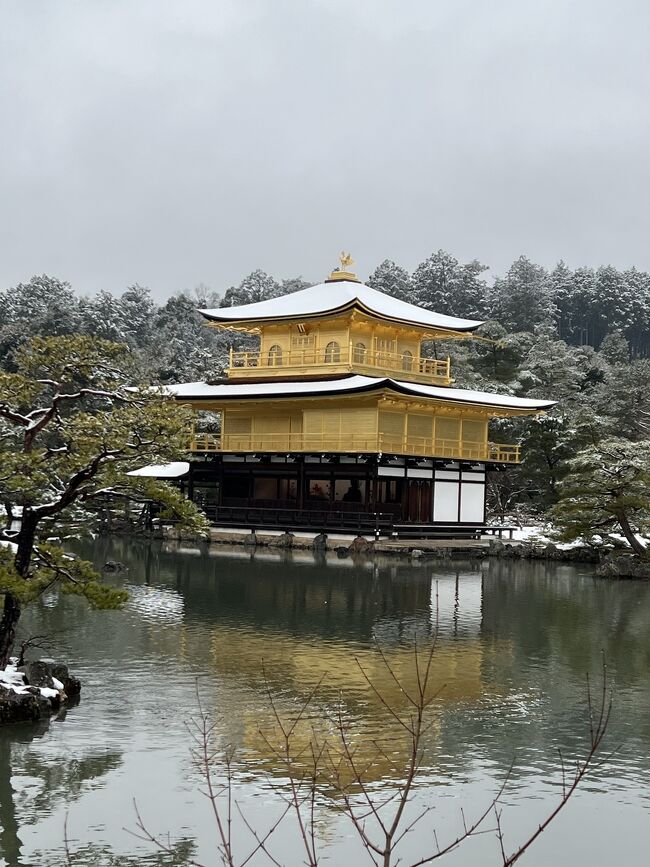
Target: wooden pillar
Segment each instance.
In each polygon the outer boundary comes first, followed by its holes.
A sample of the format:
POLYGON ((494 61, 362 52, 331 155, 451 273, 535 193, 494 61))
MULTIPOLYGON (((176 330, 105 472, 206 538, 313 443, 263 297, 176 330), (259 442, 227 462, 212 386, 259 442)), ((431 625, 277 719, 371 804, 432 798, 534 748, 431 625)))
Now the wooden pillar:
POLYGON ((305 495, 305 462, 304 455, 300 455, 298 458, 298 464, 297 468, 298 472, 297 491, 297 508, 301 510, 304 509, 305 495))
POLYGON ((194 486, 193 469, 193 465, 191 461, 190 464, 188 477, 187 484, 187 493, 189 500, 194 501, 194 486))
POLYGON ((223 485, 224 477, 223 466, 223 462, 220 458, 217 465, 217 480, 218 490, 217 503, 220 507, 223 503, 223 493, 224 483, 223 485))

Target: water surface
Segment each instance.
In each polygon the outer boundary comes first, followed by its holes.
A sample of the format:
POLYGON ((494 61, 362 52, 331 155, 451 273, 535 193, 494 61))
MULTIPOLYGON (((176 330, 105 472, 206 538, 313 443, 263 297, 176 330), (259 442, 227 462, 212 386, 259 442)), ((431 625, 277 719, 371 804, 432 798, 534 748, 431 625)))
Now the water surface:
MULTIPOLYGON (((421 855, 429 847, 434 824, 441 843, 460 827, 461 807, 469 818, 486 804, 516 758, 504 805, 504 823, 511 848, 554 806, 560 789, 558 749, 567 759, 583 753, 588 739, 584 682, 588 672, 598 681, 604 654, 616 699, 607 741, 618 751, 590 776, 566 810, 520 863, 530 865, 611 865, 625 848, 625 865, 646 864, 650 840, 648 787, 650 731, 650 585, 595 581, 591 567, 499 561, 442 564, 353 561, 265 551, 185 549, 108 539, 80 551, 100 565, 111 559, 127 563, 129 571, 112 579, 130 589, 130 601, 122 612, 91 612, 80 599, 52 594, 28 611, 21 632, 48 636, 50 656, 67 659, 84 684, 81 703, 47 725, 0 731, 0 849, 6 865, 65 865, 63 839, 66 814, 72 865, 183 865, 190 855, 205 864, 217 864, 214 828, 198 775, 190 761, 187 722, 197 709, 197 683, 204 706, 214 715, 218 744, 235 746, 235 794, 251 822, 262 829, 276 816, 287 775, 260 733, 274 734, 267 690, 271 691, 280 713, 290 717, 320 682, 305 725, 296 732, 297 747, 308 745, 312 726, 331 736, 333 716, 343 714, 360 755, 371 756, 375 739, 386 745, 380 760, 376 753, 367 777, 375 792, 390 792, 406 759, 405 741, 360 672, 359 663, 394 706, 403 711, 404 699, 381 663, 377 643, 400 678, 412 685, 413 639, 429 639, 438 619, 438 639, 433 680, 441 692, 434 705, 416 801, 436 808, 406 840, 405 857, 421 855), (153 833, 170 833, 176 854, 168 857, 131 835, 135 827, 134 798, 153 833)), ((370 863, 334 804, 324 802, 316 813, 324 864, 370 863)), ((474 839, 440 863, 462 866, 498 864, 496 842, 489 836, 474 839)), ((274 853, 289 867, 305 861, 289 822, 276 835, 274 853)))

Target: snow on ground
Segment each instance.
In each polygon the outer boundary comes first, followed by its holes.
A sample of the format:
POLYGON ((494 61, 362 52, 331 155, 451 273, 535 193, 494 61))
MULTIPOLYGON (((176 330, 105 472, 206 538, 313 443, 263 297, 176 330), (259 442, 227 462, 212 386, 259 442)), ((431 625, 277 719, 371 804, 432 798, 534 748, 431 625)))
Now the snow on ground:
MULTIPOLYGON (((560 550, 568 550, 588 544, 582 539, 575 540, 572 542, 558 542, 554 540, 554 534, 552 525, 532 525, 518 528, 513 531, 512 541, 528 542, 544 544, 552 543, 560 550)), ((616 541, 622 543, 627 547, 629 547, 625 538, 622 534, 611 533, 604 537, 598 536, 595 538, 601 542, 606 542, 610 540, 616 541)), ((637 534, 636 535, 637 540, 647 548, 650 544, 650 538, 637 534)))
POLYGON ((554 542, 552 527, 545 525, 532 525, 530 526, 525 526, 515 529, 512 537, 513 541, 528 542, 546 544, 553 543, 560 549, 569 549, 581 545, 580 541, 568 543, 560 543, 554 542))
POLYGON ((63 690, 63 683, 53 677, 54 688, 42 687, 31 687, 25 683, 25 673, 18 671, 17 660, 14 656, 4 670, 0 670, 0 686, 6 689, 14 692, 20 695, 29 694, 36 688, 43 697, 50 699, 57 698, 63 690))

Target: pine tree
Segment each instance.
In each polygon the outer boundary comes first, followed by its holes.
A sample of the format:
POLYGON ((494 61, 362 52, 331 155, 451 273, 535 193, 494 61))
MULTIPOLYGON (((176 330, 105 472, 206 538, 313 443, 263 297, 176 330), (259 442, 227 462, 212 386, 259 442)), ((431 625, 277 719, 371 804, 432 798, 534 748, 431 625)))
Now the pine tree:
POLYGON ((163 483, 126 474, 143 464, 174 461, 185 448, 192 418, 188 410, 149 391, 133 391, 130 354, 124 346, 84 336, 33 337, 16 352, 16 372, 0 373, 0 500, 4 505, 6 524, 0 531, 0 592, 4 594, 4 610, 0 623, 0 666, 7 664, 22 606, 56 582, 69 592, 83 594, 94 606, 105 607, 121 603, 124 595, 102 585, 88 563, 74 560, 61 548, 46 541, 54 535, 91 529, 97 522, 97 504, 108 496, 161 503, 165 514, 200 532, 208 526, 198 510, 175 489, 163 483), (20 515, 20 530, 12 530, 13 517, 20 515))
POLYGON ((379 265, 366 281, 368 285, 377 290, 385 293, 401 300, 411 301, 412 283, 411 278, 406 270, 391 260, 386 259, 379 265))
POLYGON ((458 260, 442 250, 438 250, 418 266, 413 273, 413 289, 412 302, 425 309, 434 310, 445 315, 452 315, 455 308, 455 297, 459 276, 460 266, 458 260))
POLYGON ((237 287, 230 287, 226 292, 221 303, 220 307, 228 307, 254 303, 276 297, 280 294, 280 286, 276 280, 260 269, 257 269, 243 279, 237 287))
POLYGON ((611 438, 585 449, 568 462, 568 472, 559 487, 561 497, 551 513, 562 538, 567 541, 582 539, 590 541, 614 532, 621 532, 635 554, 645 556, 646 548, 636 535, 650 531, 650 450, 619 438, 611 438))
POLYGON ((538 325, 550 324, 555 319, 555 308, 552 296, 552 288, 548 274, 545 269, 534 264, 523 255, 513 263, 508 271, 506 277, 495 281, 488 294, 488 305, 491 318, 497 321, 509 331, 529 331, 538 325))
POLYGON ((11 352, 17 348, 31 336, 40 334, 57 335, 71 334, 79 331, 81 322, 79 301, 68 283, 46 275, 35 276, 27 283, 22 283, 0 294, 0 354, 5 366, 11 364, 11 352))

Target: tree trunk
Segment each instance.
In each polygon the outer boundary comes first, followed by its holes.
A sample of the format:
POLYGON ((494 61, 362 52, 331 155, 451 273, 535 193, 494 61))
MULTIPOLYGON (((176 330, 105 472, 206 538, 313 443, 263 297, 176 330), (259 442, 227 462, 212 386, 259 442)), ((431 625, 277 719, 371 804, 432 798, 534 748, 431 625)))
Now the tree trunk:
MULTIPOLYGON (((0 620, 0 668, 4 668, 8 663, 14 644, 17 625, 21 615, 21 607, 19 598, 13 593, 7 592, 4 597, 4 607, 2 616, 0 620)), ((37 523, 37 519, 29 510, 25 510, 21 523, 21 528, 16 539, 18 548, 15 556, 14 563, 17 572, 24 580, 28 579, 35 539, 37 523)))
POLYGON ((4 596, 4 606, 2 618, 0 620, 0 669, 4 669, 8 663, 14 645, 16 629, 21 613, 20 601, 16 595, 10 592, 6 592, 4 596))
POLYGON ((640 556, 645 556, 647 552, 645 547, 637 538, 630 525, 626 514, 623 512, 617 516, 621 528, 626 539, 635 553, 640 556))
POLYGON ((29 575, 36 534, 37 520, 33 513, 26 509, 22 518, 20 530, 16 538, 17 550, 14 561, 15 567, 20 576, 27 579, 29 575))

